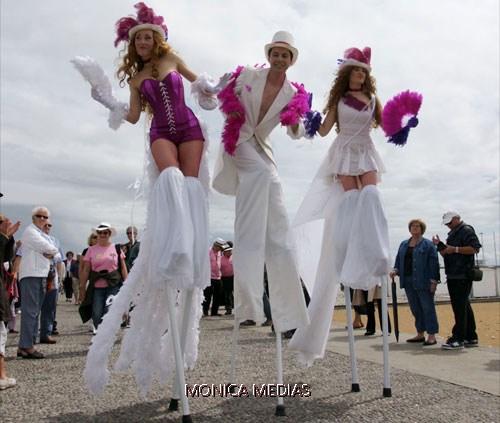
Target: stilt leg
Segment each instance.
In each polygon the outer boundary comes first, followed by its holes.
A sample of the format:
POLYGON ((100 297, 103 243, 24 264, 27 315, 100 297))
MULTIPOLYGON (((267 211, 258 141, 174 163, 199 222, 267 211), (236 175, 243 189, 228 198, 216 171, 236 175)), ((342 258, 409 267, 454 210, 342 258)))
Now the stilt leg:
MULTIPOLYGON (((182 318, 181 326, 180 339, 180 344, 182 357, 184 357, 185 346, 186 342, 188 328, 191 308, 193 296, 193 290, 191 289, 186 291, 186 295, 184 305, 184 310, 182 318)), ((169 411, 178 411, 178 402, 180 398, 180 393, 184 387, 179 384, 178 374, 176 371, 173 384, 173 391, 172 396, 169 407, 169 411)))
MULTIPOLYGON (((229 385, 234 384, 235 380, 236 353, 237 351, 237 344, 239 332, 239 323, 240 323, 239 319, 235 319, 232 342, 231 359, 230 369, 229 376, 229 385)), ((230 387, 230 392, 233 393, 234 391, 234 387, 230 387)))
POLYGON ((383 397, 392 397, 390 378, 389 357, 388 334, 388 323, 387 300, 387 281, 385 278, 382 283, 381 295, 382 313, 382 319, 383 341, 383 351, 384 373, 384 380, 383 397))
MULTIPOLYGON (((171 288, 167 288, 166 292, 167 294, 168 314, 169 312, 170 326, 173 343, 176 368, 176 375, 178 378, 178 386, 185 387, 184 366, 184 362, 181 349, 178 324, 177 321, 174 300, 174 293, 171 288)), ((192 421, 190 416, 188 400, 185 393, 182 388, 181 391, 180 396, 183 414, 182 421, 184 423, 189 423, 192 421)))
MULTIPOLYGON (((276 357, 277 379, 277 385, 283 385, 283 378, 282 355, 282 335, 280 332, 276 332, 276 357)), ((275 414, 277 416, 286 416, 284 402, 284 398, 280 395, 278 391, 278 403, 276 407, 275 414)))
POLYGON ((348 286, 345 286, 344 289, 345 303, 346 307, 347 319, 348 332, 349 346, 351 366, 352 376, 352 381, 351 392, 360 392, 360 387, 358 381, 357 369, 356 364, 356 356, 354 338, 354 333, 352 320, 350 290, 348 286))

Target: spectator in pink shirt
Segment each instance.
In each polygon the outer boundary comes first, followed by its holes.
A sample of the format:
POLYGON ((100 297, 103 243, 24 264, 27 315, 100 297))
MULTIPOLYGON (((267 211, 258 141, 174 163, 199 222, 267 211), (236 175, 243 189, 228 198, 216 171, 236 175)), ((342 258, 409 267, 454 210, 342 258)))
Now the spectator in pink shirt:
POLYGON ((211 316, 221 316, 218 312, 220 295, 221 295, 221 252, 227 245, 225 241, 220 238, 216 238, 209 252, 211 271, 211 285, 205 288, 204 291, 203 312, 204 316, 208 316, 208 312, 210 307, 210 303, 212 302, 211 311, 211 316))
POLYGON ((83 260, 82 276, 80 280, 80 291, 79 302, 84 306, 91 305, 92 311, 92 319, 96 330, 109 306, 108 298, 117 295, 121 285, 126 279, 128 274, 125 262, 125 254, 123 253, 119 244, 114 244, 109 241, 110 237, 116 235, 116 230, 108 222, 102 222, 97 228, 93 228, 92 232, 98 236, 98 243, 88 248, 83 260), (86 281, 89 280, 89 288, 85 289, 86 281))
POLYGON ((232 247, 230 242, 227 242, 228 246, 225 247, 222 252, 221 263, 220 270, 221 268, 221 276, 222 286, 224 294, 224 300, 226 312, 225 315, 231 315, 234 304, 233 292, 234 282, 233 260, 232 257, 232 247))

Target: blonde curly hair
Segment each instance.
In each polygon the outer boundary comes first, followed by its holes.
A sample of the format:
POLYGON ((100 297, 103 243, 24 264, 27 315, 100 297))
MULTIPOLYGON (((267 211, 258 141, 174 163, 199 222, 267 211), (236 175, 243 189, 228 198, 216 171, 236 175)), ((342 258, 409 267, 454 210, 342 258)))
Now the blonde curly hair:
MULTIPOLYGON (((130 80, 144 68, 145 63, 135 48, 135 36, 122 51, 120 55, 122 58, 122 63, 117 72, 116 75, 119 80, 120 87, 124 87, 126 83, 130 84, 130 80)), ((152 31, 154 43, 151 59, 152 71, 152 78, 158 78, 159 74, 157 67, 158 62, 160 58, 166 55, 174 49, 155 31, 152 31)), ((141 102, 143 111, 147 109, 150 111, 147 103, 141 93, 141 102)))
MULTIPOLYGON (((338 113, 338 104, 341 99, 349 89, 349 79, 354 66, 346 66, 339 69, 328 96, 328 100, 326 105, 323 110, 324 115, 331 110, 334 114, 334 118, 335 128, 338 133, 340 129, 338 113)), ((376 94, 376 79, 368 73, 364 68, 363 70, 366 74, 366 78, 362 88, 363 91, 370 99, 375 97, 375 109, 373 114, 372 125, 375 128, 382 124, 382 106, 376 94)))

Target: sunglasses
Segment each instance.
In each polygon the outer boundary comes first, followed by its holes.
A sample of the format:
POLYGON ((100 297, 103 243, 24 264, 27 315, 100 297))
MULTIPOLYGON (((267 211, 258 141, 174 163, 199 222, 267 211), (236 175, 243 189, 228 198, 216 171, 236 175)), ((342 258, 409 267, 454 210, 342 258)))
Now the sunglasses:
POLYGON ((110 232, 108 231, 97 231, 97 234, 100 235, 110 235, 110 232))
POLYGON ((49 219, 49 216, 47 216, 39 214, 35 214, 36 219, 37 218, 46 220, 49 219))

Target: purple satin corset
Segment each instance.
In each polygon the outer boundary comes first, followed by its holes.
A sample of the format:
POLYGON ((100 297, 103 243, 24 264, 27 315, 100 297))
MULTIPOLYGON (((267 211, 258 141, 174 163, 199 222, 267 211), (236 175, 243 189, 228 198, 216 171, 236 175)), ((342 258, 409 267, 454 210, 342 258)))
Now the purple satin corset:
POLYGON ((183 83, 181 75, 174 70, 166 75, 162 81, 148 78, 142 81, 140 89, 145 98, 152 108, 154 113, 151 125, 150 134, 150 141, 152 142, 159 138, 165 138, 177 144, 186 141, 196 139, 204 140, 198 121, 192 110, 187 107, 185 103, 183 83))

